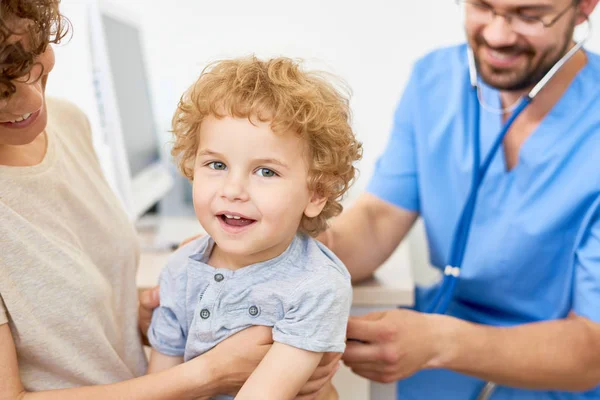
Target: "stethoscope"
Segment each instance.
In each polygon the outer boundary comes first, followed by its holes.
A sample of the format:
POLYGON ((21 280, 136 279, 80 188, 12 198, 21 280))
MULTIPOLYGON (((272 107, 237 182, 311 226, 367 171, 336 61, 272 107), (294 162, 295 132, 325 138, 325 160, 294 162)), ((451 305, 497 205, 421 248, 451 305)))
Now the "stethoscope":
MULTIPOLYGON (((588 29, 585 37, 574 45, 546 74, 525 97, 519 100, 514 106, 504 110, 492 110, 501 113, 513 111, 511 115, 498 135, 484 161, 480 165, 480 112, 478 103, 487 110, 491 109, 482 99, 478 81, 478 76, 472 49, 467 50, 470 82, 476 101, 473 130, 473 146, 474 150, 473 171, 471 182, 471 189, 456 225, 448 263, 444 270, 443 279, 433 301, 425 312, 445 314, 454 296, 456 286, 460 273, 480 185, 506 134, 519 116, 560 69, 584 44, 591 37, 592 30, 588 19, 588 29)), ((492 382, 487 382, 477 394, 476 400, 488 400, 497 386, 492 382)))

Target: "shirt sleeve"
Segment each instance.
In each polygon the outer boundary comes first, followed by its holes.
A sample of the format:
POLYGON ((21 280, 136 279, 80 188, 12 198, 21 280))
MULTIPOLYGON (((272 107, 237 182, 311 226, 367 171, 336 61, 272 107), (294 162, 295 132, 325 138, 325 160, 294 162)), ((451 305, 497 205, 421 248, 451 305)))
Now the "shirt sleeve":
POLYGON ((575 252, 575 270, 573 298, 573 311, 580 316, 588 318, 593 321, 600 323, 600 211, 600 197, 586 220, 589 222, 585 224, 585 229, 581 232, 577 248, 575 252))
POLYGON ((148 332, 148 339, 151 346, 160 353, 171 356, 183 356, 184 354, 187 336, 185 309, 185 276, 181 273, 175 273, 167 266, 161 273, 159 280, 160 290, 160 305, 154 310, 150 326, 148 332))
POLYGON ((8 323, 8 313, 5 306, 4 302, 1 295, 0 296, 0 325, 2 325, 8 323))
POLYGON ((413 119, 417 111, 418 92, 417 87, 418 82, 414 69, 395 112, 393 126, 386 148, 376 163, 374 172, 367 186, 367 191, 381 199, 395 205, 411 211, 419 211, 420 206, 419 202, 418 177, 415 142, 415 132, 413 119))
POLYGON ((350 311, 352 296, 352 289, 349 276, 344 275, 334 267, 325 267, 313 273, 298 286, 285 307, 284 318, 276 323, 273 329, 273 341, 310 351, 319 352, 343 352, 345 348, 345 340, 347 323, 350 311))

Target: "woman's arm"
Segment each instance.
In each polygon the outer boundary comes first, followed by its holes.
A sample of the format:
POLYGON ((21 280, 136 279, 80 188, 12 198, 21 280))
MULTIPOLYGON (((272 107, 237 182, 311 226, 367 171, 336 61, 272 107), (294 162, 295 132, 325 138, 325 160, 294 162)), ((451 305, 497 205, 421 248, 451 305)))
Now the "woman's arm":
POLYGON ((2 324, 0 328, 0 388, 0 400, 78 400, 83 398, 88 400, 123 399, 134 400, 203 399, 223 393, 235 393, 265 355, 272 341, 270 328, 264 327, 249 328, 231 337, 207 353, 188 362, 161 372, 113 384, 31 393, 25 390, 20 379, 15 346, 8 324, 2 324))
POLYGON ((211 396, 214 392, 214 382, 211 371, 204 362, 183 365, 151 376, 146 376, 114 384, 93 386, 60 390, 52 390, 33 393, 26 392, 20 379, 16 352, 13 339, 8 324, 2 324, 0 328, 0 383, 0 400, 7 400, 78 400, 83 398, 91 400, 103 400, 109 398, 124 398, 134 400, 138 399, 142 400, 193 399, 211 396))
POLYGON ((306 383, 317 367, 324 353, 312 352, 275 342, 263 360, 242 387, 235 400, 277 400, 294 399, 299 392, 302 386, 306 383))

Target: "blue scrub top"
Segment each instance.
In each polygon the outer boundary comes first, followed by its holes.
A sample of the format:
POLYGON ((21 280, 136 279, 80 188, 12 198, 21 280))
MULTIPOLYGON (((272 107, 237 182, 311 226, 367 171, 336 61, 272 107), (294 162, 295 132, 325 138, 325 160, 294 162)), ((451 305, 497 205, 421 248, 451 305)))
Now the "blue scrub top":
MULTIPOLYGON (((503 148, 498 151, 481 186, 459 282, 447 314, 478 323, 499 326, 508 326, 565 317, 571 311, 600 323, 600 56, 587 51, 588 63, 578 74, 563 96, 521 147, 517 165, 507 172, 503 148)), ((470 188, 473 164, 474 106, 481 109, 480 133, 482 161, 487 154, 502 125, 501 117, 482 108, 473 96, 469 81, 466 45, 434 51, 417 62, 395 114, 394 124, 387 148, 380 158, 367 190, 378 197, 402 208, 419 212, 425 224, 432 265, 442 270, 447 260, 455 226, 470 188)), ((471 399, 483 385, 482 381, 446 370, 427 370, 399 382, 399 399, 471 399)), ((529 391, 499 387, 491 399, 600 399, 600 388, 587 394, 529 391)), ((435 292, 434 288, 417 288, 416 309, 423 311, 435 292)), ((487 103, 500 108, 499 91, 483 85, 482 92, 487 103)))

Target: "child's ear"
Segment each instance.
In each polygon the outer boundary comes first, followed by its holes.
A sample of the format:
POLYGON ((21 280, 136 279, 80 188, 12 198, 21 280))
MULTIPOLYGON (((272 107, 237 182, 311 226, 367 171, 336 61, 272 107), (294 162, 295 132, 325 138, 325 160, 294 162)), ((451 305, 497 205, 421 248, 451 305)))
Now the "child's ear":
POLYGON ((309 201, 304 211, 304 213, 307 217, 312 218, 316 217, 320 214, 324 207, 327 201, 327 198, 322 196, 315 192, 313 192, 309 201))

